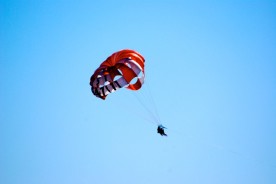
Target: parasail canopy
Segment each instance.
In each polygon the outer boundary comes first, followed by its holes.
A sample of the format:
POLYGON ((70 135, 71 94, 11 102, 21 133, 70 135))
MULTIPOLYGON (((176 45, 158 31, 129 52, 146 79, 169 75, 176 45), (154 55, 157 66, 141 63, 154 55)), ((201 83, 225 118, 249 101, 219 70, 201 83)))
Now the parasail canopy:
POLYGON ((133 50, 125 49, 114 53, 101 63, 99 67, 95 70, 94 74, 90 77, 90 83, 92 92, 95 96, 100 98, 105 99, 107 95, 119 89, 124 87, 131 90, 138 90, 143 86, 145 74, 144 69, 145 60, 142 55, 133 50))

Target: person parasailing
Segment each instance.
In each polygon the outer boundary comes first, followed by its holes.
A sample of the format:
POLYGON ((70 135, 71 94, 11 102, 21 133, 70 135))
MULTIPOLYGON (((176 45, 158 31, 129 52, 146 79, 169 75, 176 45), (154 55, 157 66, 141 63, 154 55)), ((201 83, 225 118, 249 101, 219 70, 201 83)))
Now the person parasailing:
POLYGON ((165 134, 164 128, 167 128, 161 125, 158 125, 157 132, 158 133, 162 136, 167 136, 166 132, 165 134))

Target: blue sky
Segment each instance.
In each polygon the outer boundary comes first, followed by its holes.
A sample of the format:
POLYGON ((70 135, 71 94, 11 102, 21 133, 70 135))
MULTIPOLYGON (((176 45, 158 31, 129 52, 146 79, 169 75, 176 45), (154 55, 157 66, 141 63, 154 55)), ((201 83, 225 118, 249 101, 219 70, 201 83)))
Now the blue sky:
POLYGON ((0 183, 7 184, 57 184, 64 183, 101 184, 105 183, 120 184, 185 183, 238 184, 276 183, 276 115, 276 1, 257 0, 229 1, 182 1, 178 0, 140 1, 46 1, 24 0, 20 1, 0 0, 0 173, 0 183), (156 132, 156 124, 147 122, 143 117, 149 117, 148 113, 128 90, 123 89, 110 95, 103 101, 93 96, 90 90, 89 81, 90 77, 102 61, 111 54, 125 48, 134 49, 146 58, 146 89, 150 89, 155 105, 145 100, 147 107, 153 111, 157 109, 159 118, 167 128, 168 137, 161 137, 156 132))

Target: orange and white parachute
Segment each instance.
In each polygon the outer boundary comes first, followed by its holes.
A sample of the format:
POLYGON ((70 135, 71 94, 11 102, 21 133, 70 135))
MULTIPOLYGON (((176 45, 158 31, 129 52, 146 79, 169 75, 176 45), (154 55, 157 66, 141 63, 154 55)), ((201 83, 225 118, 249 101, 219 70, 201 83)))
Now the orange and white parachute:
POLYGON ((108 94, 113 92, 121 88, 125 87, 131 90, 139 90, 142 86, 144 82, 145 72, 144 73, 145 60, 142 55, 137 52, 133 50, 126 49, 114 53, 101 63, 99 67, 95 70, 94 74, 90 77, 90 83, 92 92, 95 96, 100 98, 105 99, 108 94))

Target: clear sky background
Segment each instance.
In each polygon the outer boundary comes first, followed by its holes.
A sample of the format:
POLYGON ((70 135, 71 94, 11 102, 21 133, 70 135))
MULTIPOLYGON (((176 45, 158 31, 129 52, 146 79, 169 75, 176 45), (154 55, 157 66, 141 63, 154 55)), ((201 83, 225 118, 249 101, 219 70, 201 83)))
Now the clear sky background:
POLYGON ((207 1, 163 0, 154 1, 146 0, 133 1, 127 0, 101 1, 11 0, 0 0, 0 172, 0 184, 145 184, 185 184, 276 184, 276 20, 276 1, 258 0, 207 1), (132 91, 123 89, 112 94, 104 101, 92 95, 89 84, 90 77, 101 62, 114 52, 125 48, 134 49, 146 58, 146 85, 156 103, 147 103, 147 107, 158 110, 158 116, 167 128, 168 137, 162 137, 156 133, 156 124, 147 121, 142 117, 149 117, 145 108, 131 95, 132 91))

